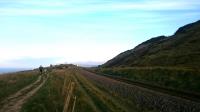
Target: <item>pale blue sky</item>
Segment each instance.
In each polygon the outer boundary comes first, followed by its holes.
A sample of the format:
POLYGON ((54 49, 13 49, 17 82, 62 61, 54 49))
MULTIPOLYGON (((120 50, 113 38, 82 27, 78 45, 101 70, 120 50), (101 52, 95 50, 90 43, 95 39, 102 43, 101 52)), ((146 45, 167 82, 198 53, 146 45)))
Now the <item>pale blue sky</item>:
POLYGON ((102 63, 112 58, 121 52, 132 48, 144 41, 150 38, 161 35, 171 35, 181 26, 196 21, 200 19, 200 0, 0 0, 0 53, 1 51, 0 60, 0 67, 36 67, 40 65, 45 65, 69 62, 67 63, 80 62, 98 62, 102 63))

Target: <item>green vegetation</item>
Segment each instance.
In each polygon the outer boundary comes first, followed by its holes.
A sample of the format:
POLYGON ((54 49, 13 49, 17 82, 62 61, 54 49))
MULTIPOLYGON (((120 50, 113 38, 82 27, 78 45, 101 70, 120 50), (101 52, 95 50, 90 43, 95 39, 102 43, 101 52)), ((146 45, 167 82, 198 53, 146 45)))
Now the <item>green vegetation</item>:
POLYGON ((61 69, 59 70, 54 69, 52 73, 50 73, 50 76, 45 85, 24 105, 21 112, 59 112, 63 111, 65 100, 66 96, 62 94, 63 92, 63 88, 66 89, 67 89, 67 87, 70 81, 74 81, 76 82, 74 94, 77 98, 75 110, 75 112, 98 112, 95 105, 88 94, 86 92, 84 88, 78 82, 75 76, 72 75, 76 74, 71 70, 70 69, 64 70, 61 69), (66 87, 63 87, 64 83, 65 80, 66 86, 66 87))
MULTIPOLYGON (((168 37, 162 36, 151 39, 139 45, 135 48, 122 53, 101 66, 97 68, 91 69, 94 73, 85 70, 72 65, 67 65, 63 64, 59 65, 51 66, 47 68, 48 72, 44 72, 42 79, 38 78, 38 83, 34 84, 27 89, 20 91, 19 90, 32 83, 36 80, 39 74, 38 71, 30 71, 14 73, 9 75, 0 75, 0 101, 2 101, 11 94, 18 93, 23 93, 10 98, 10 99, 14 98, 16 100, 4 100, 10 103, 4 110, 11 107, 21 109, 21 112, 61 112, 65 110, 71 111, 75 109, 73 112, 157 112, 155 111, 168 112, 174 111, 181 112, 186 110, 199 112, 200 108, 199 99, 195 96, 200 96, 200 72, 199 68, 200 64, 200 20, 198 22, 181 27, 173 36, 168 37), (116 78, 110 78, 94 74, 96 73, 114 76, 116 78), (31 91, 28 97, 18 97, 21 96, 27 96, 26 91, 31 91), (187 99, 187 95, 191 95, 191 99, 187 99), (12 104, 20 104, 16 106, 12 104)), ((4 102, 3 105, 8 104, 4 102)))
MULTIPOLYGON (((91 69, 95 72, 104 75, 110 75, 121 81, 130 82, 135 85, 146 88, 156 91, 161 92, 172 95, 183 97, 185 98, 192 97, 192 100, 199 100, 200 90, 200 29, 200 20, 197 22, 183 26, 184 27, 179 28, 175 34, 169 37, 163 36, 156 37, 146 41, 137 46, 133 49, 124 52, 115 57, 97 68, 91 69)), ((137 96, 142 98, 144 96, 144 98, 142 101, 145 101, 145 97, 149 95, 145 94, 148 92, 144 92, 143 96, 141 95, 137 96)), ((154 100, 150 100, 145 103, 153 101, 160 101, 156 98, 154 100)), ((166 98, 162 101, 164 102, 162 106, 167 103, 166 98)), ((161 102, 160 102, 157 105, 151 106, 154 107, 158 106, 161 102)), ((189 103, 188 108, 192 109, 189 103)), ((180 103, 177 103, 181 105, 181 101, 177 101, 180 103)), ((188 110, 186 108, 180 111, 188 110)), ((113 88, 108 86, 111 90, 113 88)), ((157 93, 156 97, 159 96, 157 93)), ((153 98, 152 96, 148 98, 153 98)))
POLYGON ((38 76, 38 72, 36 71, 27 71, 25 72, 12 73, 10 74, 0 75, 0 101, 2 101, 7 97, 12 94, 13 94, 19 90, 32 83, 36 80, 38 76))
POLYGON ((90 72, 88 72, 84 70, 80 70, 81 76, 80 74, 79 78, 85 78, 81 80, 83 81, 85 80, 84 86, 85 85, 87 85, 86 88, 88 90, 88 94, 95 99, 95 97, 99 100, 93 100, 95 104, 100 104, 98 105, 101 111, 110 112, 157 112, 156 109, 150 107, 149 105, 139 104, 140 98, 143 97, 147 97, 140 94, 143 92, 139 90, 137 90, 130 85, 125 84, 125 83, 114 80, 111 79, 106 77, 94 74, 90 72), (91 84, 95 87, 90 87, 90 85, 91 84), (139 98, 138 95, 141 95, 139 98))
MULTIPOLYGON (((98 84, 95 80, 91 80, 84 76, 84 72, 79 69, 54 69, 50 74, 50 76, 47 81, 45 85, 32 97, 23 105, 21 112, 59 112, 63 111, 63 108, 65 104, 66 94, 65 96, 66 92, 65 90, 63 96, 62 92, 63 94, 63 88, 65 89, 64 90, 68 88, 69 82, 71 81, 75 82, 75 88, 72 96, 76 96, 76 103, 74 112, 135 112, 149 112, 151 111, 143 110, 139 109, 132 100, 122 98, 122 97, 110 91, 106 88, 105 87, 98 84), (65 81, 65 85, 64 87, 64 83, 65 81)), ((69 109, 73 108, 72 107, 72 103, 70 102, 71 103, 69 109)))
MULTIPOLYGON (((87 79, 80 74, 76 74, 76 77, 79 85, 82 89, 83 92, 84 90, 85 95, 89 96, 88 97, 88 100, 86 101, 90 101, 90 105, 94 105, 90 107, 94 108, 92 109, 94 110, 91 110, 91 112, 102 112, 102 111, 107 112, 123 112, 127 111, 126 109, 119 105, 119 102, 114 102, 116 101, 111 95, 104 91, 99 89, 97 86, 92 83, 87 79)), ((77 108, 77 112, 82 112, 81 109, 80 111, 78 106, 77 108)), ((84 111, 89 112, 90 112, 90 111, 86 110, 84 111)))
POLYGON ((144 67, 149 66, 162 66, 169 67, 173 66, 177 67, 190 67, 194 68, 199 69, 200 63, 200 21, 185 26, 180 28, 174 35, 168 37, 162 36, 156 37, 144 42, 133 49, 124 52, 120 54, 106 63, 101 66, 103 67, 136 67, 140 66, 144 67))
POLYGON ((21 112, 61 112, 63 108, 64 104, 64 99, 62 95, 62 89, 64 78, 64 73, 61 71, 57 71, 49 74, 50 75, 47 81, 43 87, 32 97, 28 100, 22 108, 21 112))
MULTIPOLYGON (((72 67, 67 68, 55 68, 50 72, 48 72, 48 78, 45 84, 32 96, 27 100, 26 100, 22 107, 21 112, 59 112, 63 111, 64 107, 67 107, 67 110, 72 110, 75 102, 75 108, 74 112, 156 112, 163 109, 162 106, 169 107, 164 110, 169 110, 174 108, 174 106, 184 106, 182 110, 191 108, 190 104, 186 101, 181 99, 163 95, 153 91, 122 82, 106 77, 92 73, 80 68, 72 67), (175 105, 171 104, 170 101, 175 102, 180 102, 175 105), (69 94, 69 90, 72 90, 72 94, 69 94), (71 97, 68 103, 67 98, 71 97), (69 89, 70 87, 74 88, 75 89, 69 89), (76 86, 72 87, 72 84, 76 86)), ((193 91, 198 92, 198 88, 200 84, 198 83, 199 77, 198 76, 199 71, 191 69, 179 68, 162 68, 164 67, 143 68, 110 68, 95 69, 95 71, 100 73, 104 73, 121 77, 125 77, 132 80, 147 83, 153 85, 159 85, 165 87, 178 89, 176 88, 182 89, 193 85, 193 91)), ((194 103, 195 106, 198 110, 198 106, 194 103)), ((176 110, 180 110, 179 108, 176 110)), ((45 78, 42 79, 45 80, 45 78)))
POLYGON ((152 85, 160 86, 164 87, 188 92, 200 93, 200 71, 191 69, 178 68, 174 68, 156 67, 138 67, 132 68, 129 67, 125 68, 107 68, 95 69, 95 72, 111 75, 128 79, 133 81, 140 82, 152 85))

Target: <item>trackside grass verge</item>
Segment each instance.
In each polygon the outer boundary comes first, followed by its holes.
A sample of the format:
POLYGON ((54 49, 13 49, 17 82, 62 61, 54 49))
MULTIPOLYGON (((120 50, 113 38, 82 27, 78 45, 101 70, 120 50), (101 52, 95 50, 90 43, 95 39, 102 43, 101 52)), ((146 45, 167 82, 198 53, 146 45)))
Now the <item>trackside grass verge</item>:
POLYGON ((191 69, 179 68, 172 68, 154 67, 136 67, 130 68, 126 67, 128 68, 105 68, 95 69, 94 71, 101 74, 101 73, 110 75, 114 76, 128 79, 134 81, 152 85, 158 86, 171 89, 182 91, 195 93, 196 94, 200 94, 200 71, 191 69))
MULTIPOLYGON (((126 90, 129 88, 125 86, 122 86, 120 83, 122 82, 118 82, 108 78, 93 74, 93 73, 88 72, 84 70, 79 70, 81 71, 81 75, 85 77, 88 81, 87 82, 93 83, 94 86, 95 84, 96 89, 98 92, 96 92, 93 90, 92 89, 93 93, 96 93, 96 96, 99 91, 102 97, 98 96, 100 98, 102 98, 101 101, 106 103, 106 106, 113 110, 110 111, 117 112, 157 112, 157 111, 151 108, 146 107, 142 107, 135 102, 136 101, 129 97, 128 98, 128 93, 130 96, 130 90, 126 90)), ((109 110, 108 112, 110 112, 109 110)))

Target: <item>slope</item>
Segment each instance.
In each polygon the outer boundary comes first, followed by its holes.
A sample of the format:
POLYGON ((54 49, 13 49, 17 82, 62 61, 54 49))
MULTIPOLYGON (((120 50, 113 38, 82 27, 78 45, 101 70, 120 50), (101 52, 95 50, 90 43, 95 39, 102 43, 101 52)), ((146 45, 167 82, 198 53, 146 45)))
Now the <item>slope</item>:
POLYGON ((200 19, 199 21, 187 25, 180 28, 176 31, 174 35, 168 37, 164 36, 161 36, 153 38, 144 42, 137 46, 133 49, 126 51, 120 54, 114 58, 102 65, 102 67, 113 67, 142 66, 170 66, 191 67, 196 67, 200 65, 200 19))

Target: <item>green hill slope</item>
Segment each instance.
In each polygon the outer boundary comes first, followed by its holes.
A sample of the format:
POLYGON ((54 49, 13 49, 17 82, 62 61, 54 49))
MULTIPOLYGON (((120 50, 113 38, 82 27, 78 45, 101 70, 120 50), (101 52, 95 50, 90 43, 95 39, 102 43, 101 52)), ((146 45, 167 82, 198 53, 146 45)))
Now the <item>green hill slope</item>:
POLYGON ((168 66, 189 67, 196 67, 200 66, 200 21, 191 24, 189 24, 180 28, 176 31, 174 35, 168 37, 162 36, 156 37, 149 40, 137 46, 133 49, 124 52, 102 65, 102 67, 124 67, 145 66, 168 66))

